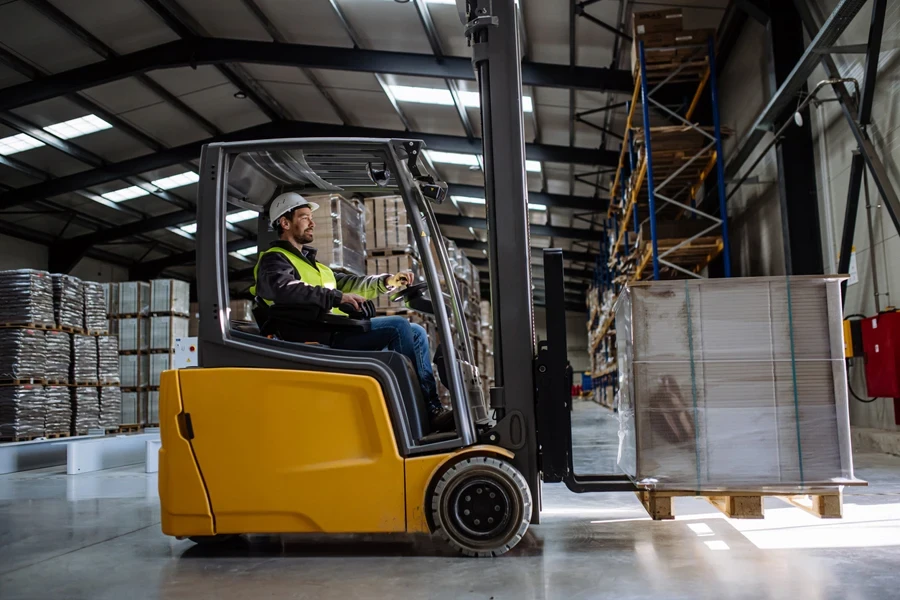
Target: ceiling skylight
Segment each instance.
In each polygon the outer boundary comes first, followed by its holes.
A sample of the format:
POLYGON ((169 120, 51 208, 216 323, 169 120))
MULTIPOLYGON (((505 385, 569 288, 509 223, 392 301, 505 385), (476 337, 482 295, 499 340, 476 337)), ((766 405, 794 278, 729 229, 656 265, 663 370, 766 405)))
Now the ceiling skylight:
MULTIPOLYGON (((194 183, 199 180, 199 176, 195 173, 189 171, 172 176, 155 180, 149 183, 147 187, 152 187, 164 190, 172 189, 194 183)), ((102 197, 115 202, 119 202, 151 194, 148 190, 138 186, 133 186, 102 194, 102 197)))
MULTIPOLYGON (((391 85, 390 89, 396 100, 400 101, 449 106, 453 106, 453 98, 450 91, 444 88, 432 88, 413 86, 391 85)), ((480 96, 478 92, 470 91, 459 91, 459 97, 463 105, 468 108, 480 108, 480 96)), ((531 97, 523 95, 523 112, 532 112, 533 106, 531 97)))
POLYGON ((75 138, 93 133, 101 130, 110 129, 112 125, 96 116, 92 114, 45 127, 44 130, 64 140, 75 138))
POLYGON ((0 155, 9 155, 45 145, 44 143, 23 133, 0 139, 0 155))
MULTIPOLYGON (((456 202, 483 205, 485 204, 485 199, 474 197, 452 195, 451 199, 456 202)), ((547 211, 546 205, 530 203, 528 205, 529 210, 540 211, 547 211)))

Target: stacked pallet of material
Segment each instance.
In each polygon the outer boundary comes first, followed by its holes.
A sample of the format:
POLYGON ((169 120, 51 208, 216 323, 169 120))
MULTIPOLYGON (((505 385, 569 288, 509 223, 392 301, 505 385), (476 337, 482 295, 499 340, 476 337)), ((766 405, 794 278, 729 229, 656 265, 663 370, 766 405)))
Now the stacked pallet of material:
POLYGON ((74 384, 87 385, 99 385, 98 368, 98 354, 96 337, 80 334, 74 334, 72 337, 73 341, 72 348, 72 371, 71 380, 74 384))
POLYGON ((140 407, 146 404, 146 399, 147 393, 146 389, 127 389, 123 386, 121 392, 121 415, 120 420, 123 425, 135 425, 140 424, 141 420, 140 407))
POLYGON ((14 325, 48 327, 52 328, 57 323, 54 316, 53 293, 53 285, 51 276, 45 271, 27 270, 0 271, 0 325, 14 325))
POLYGON ((122 317, 130 317, 145 316, 149 313, 150 307, 150 284, 146 282, 131 281, 118 283, 118 292, 117 313, 111 313, 122 317))
POLYGON ((143 388, 149 385, 150 370, 149 366, 150 362, 150 354, 119 354, 119 373, 121 386, 123 390, 133 388, 143 388))
POLYGON ((73 414, 72 397, 72 388, 60 385, 48 385, 43 388, 44 408, 44 429, 46 434, 66 434, 71 432, 73 414))
POLYGON ((323 196, 310 196, 309 201, 319 203, 320 208, 314 215, 316 227, 314 245, 317 251, 317 261, 328 266, 334 270, 362 276, 366 269, 365 259, 366 237, 364 207, 359 201, 348 199, 338 195, 325 195, 323 196))
POLYGON ((175 315, 188 318, 190 311, 190 286, 189 282, 171 279, 150 280, 150 304, 149 311, 151 315, 175 315))
POLYGON ((405 205, 402 198, 398 196, 390 197, 368 198, 365 201, 365 244, 368 254, 389 255, 396 252, 401 253, 413 248, 411 231, 409 227, 405 205))
POLYGON ((645 282, 628 286, 619 299, 616 317, 620 343, 619 467, 640 486, 648 489, 703 491, 742 490, 800 490, 803 486, 830 487, 853 482, 846 376, 841 329, 840 278, 806 277, 774 277, 645 282))
POLYGON ((98 380, 101 384, 106 385, 112 384, 117 385, 121 384, 119 369, 119 353, 118 338, 115 336, 98 336, 96 339, 98 360, 97 361, 98 380))
POLYGON ((58 328, 78 333, 84 332, 85 328, 84 318, 85 300, 85 291, 83 282, 78 277, 62 274, 52 274, 53 297, 54 307, 54 317, 58 328))
POLYGON ((44 426, 45 401, 43 385, 11 385, 9 386, 0 386, 0 438, 7 439, 18 439, 44 435, 45 431, 44 426))
POLYGON ((45 338, 46 360, 44 367, 44 377, 49 383, 66 384, 70 382, 72 359, 72 334, 61 331, 45 331, 45 338))
POLYGON ((92 387, 78 386, 73 388, 72 404, 73 418, 73 426, 76 434, 84 434, 91 430, 100 428, 100 388, 96 387, 92 387))
MULTIPOLYGON (((99 426, 104 429, 110 429, 118 427, 120 425, 122 414, 122 393, 120 387, 116 386, 104 386, 99 389, 99 426)), ((130 420, 129 424, 134 422, 130 420)))
POLYGON ((87 333, 91 335, 101 335, 109 332, 107 288, 103 284, 94 282, 83 281, 84 293, 84 327, 87 333))
POLYGON ((685 30, 681 8, 668 9, 639 12, 634 13, 634 30, 631 59, 632 72, 639 70, 639 43, 644 42, 648 81, 659 81, 684 62, 691 61, 690 65, 684 68, 684 76, 696 75, 697 70, 705 66, 706 50, 709 38, 715 35, 715 29, 699 29, 685 30))
POLYGON ((105 309, 107 317, 107 331, 114 335, 118 334, 117 326, 118 322, 116 319, 119 313, 119 284, 114 282, 102 284, 104 288, 104 292, 106 304, 105 309))
POLYGON ((0 382, 33 383, 40 383, 46 378, 45 365, 47 358, 45 330, 30 329, 0 329, 0 382))

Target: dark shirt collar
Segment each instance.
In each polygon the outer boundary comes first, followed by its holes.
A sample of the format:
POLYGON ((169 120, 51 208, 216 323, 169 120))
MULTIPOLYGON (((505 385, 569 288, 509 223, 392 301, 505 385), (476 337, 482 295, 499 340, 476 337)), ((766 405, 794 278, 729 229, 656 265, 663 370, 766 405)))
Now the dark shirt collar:
POLYGON ((271 243, 270 248, 278 247, 288 251, 295 255, 306 259, 314 265, 316 262, 317 251, 315 248, 308 246, 303 247, 302 251, 298 251, 296 247, 288 241, 280 240, 276 240, 271 243))

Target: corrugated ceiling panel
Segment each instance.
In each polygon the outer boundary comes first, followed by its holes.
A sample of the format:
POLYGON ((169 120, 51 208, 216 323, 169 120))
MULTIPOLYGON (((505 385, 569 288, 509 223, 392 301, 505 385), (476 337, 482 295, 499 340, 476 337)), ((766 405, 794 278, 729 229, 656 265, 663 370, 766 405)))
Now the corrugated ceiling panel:
POLYGON ((339 95, 341 104, 355 124, 362 126, 402 131, 402 123, 387 98, 382 91, 347 90, 341 90, 339 95))
POLYGON ((375 76, 371 73, 332 70, 312 69, 312 72, 322 85, 332 89, 337 93, 341 93, 345 90, 362 90, 375 91, 383 94, 382 89, 375 76))
POLYGON ((168 146, 176 146, 209 137, 207 132, 197 125, 185 115, 168 104, 160 102, 119 115, 132 124, 168 146))
POLYGON ((22 57, 44 69, 54 72, 66 70, 97 61, 101 58, 62 29, 44 17, 24 1, 19 1, 0 5, 0 38, 5 46, 22 57))
POLYGON ((1 63, 0 64, 0 88, 3 88, 29 81, 25 76, 1 63))
POLYGON ((178 96, 214 87, 228 83, 228 81, 215 66, 206 65, 195 68, 185 67, 153 71, 150 76, 170 92, 178 96))
POLYGON ((428 54, 432 52, 413 3, 401 3, 378 0, 340 0, 340 4, 352 26, 361 38, 365 49, 410 52, 428 54))
POLYGON ((116 0, 112 3, 108 0, 51 0, 54 5, 88 31, 121 55, 174 40, 178 37, 140 0, 116 0))
POLYGON ((266 41, 271 41, 271 37, 267 33, 262 25, 240 0, 217 0, 213 2, 206 0, 180 0, 180 5, 204 27, 211 36, 266 41))
POLYGON ((241 99, 235 98, 234 94, 239 90, 229 83, 180 96, 183 101, 216 125, 224 131, 229 132, 268 122, 268 118, 258 110, 249 98, 241 99))
POLYGON ((441 41, 442 48, 445 55, 471 57, 471 49, 467 45, 467 41, 464 34, 464 27, 460 21, 455 5, 429 4, 428 7, 441 41))
POLYGON ((85 90, 85 94, 89 99, 115 114, 120 114, 160 102, 159 98, 134 78, 127 78, 98 86, 85 90))
POLYGON ((43 146, 22 152, 16 153, 13 157, 24 163, 49 173, 55 177, 59 177, 88 169, 89 166, 55 149, 45 146, 43 146))
POLYGON ((328 0, 305 0, 301 3, 282 0, 256 0, 257 4, 277 26, 282 34, 291 42, 314 45, 353 47, 343 28, 328 0))

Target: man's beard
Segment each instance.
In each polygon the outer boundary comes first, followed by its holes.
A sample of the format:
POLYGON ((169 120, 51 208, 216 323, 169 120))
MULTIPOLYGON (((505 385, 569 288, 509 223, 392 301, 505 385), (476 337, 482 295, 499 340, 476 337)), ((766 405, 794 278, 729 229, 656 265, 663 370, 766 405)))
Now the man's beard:
POLYGON ((299 244, 307 244, 313 242, 313 231, 308 229, 308 230, 294 236, 295 242, 299 244))

